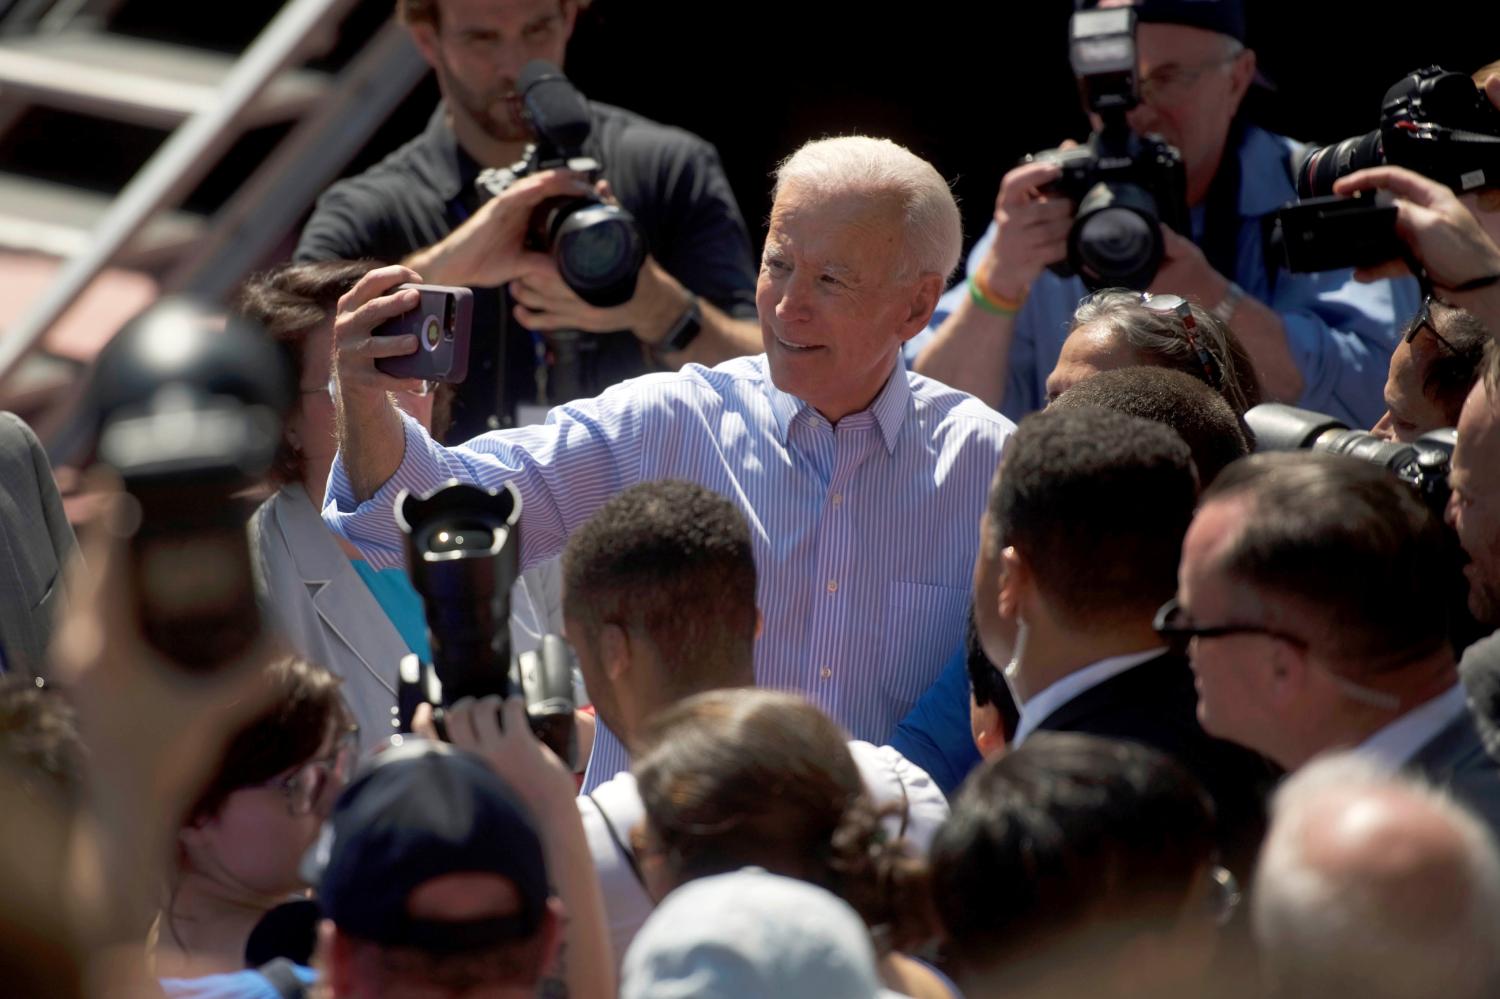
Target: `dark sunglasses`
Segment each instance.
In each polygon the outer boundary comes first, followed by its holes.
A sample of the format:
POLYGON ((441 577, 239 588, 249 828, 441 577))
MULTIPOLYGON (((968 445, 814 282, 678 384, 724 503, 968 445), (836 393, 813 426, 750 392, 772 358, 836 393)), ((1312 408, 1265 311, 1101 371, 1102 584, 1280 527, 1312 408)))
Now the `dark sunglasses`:
POLYGON ((1421 306, 1409 325, 1404 338, 1404 343, 1412 344, 1424 328, 1451 353, 1458 354, 1458 350, 1438 332, 1430 308, 1434 301, 1433 295, 1429 294, 1423 297, 1421 306))
POLYGON ((1189 641, 1195 638, 1211 638, 1242 634, 1263 634, 1305 648, 1308 643, 1299 637, 1260 625, 1236 624, 1203 627, 1194 625, 1174 596, 1160 607, 1153 620, 1153 628, 1160 637, 1175 649, 1185 649, 1189 641))
POLYGON ((1210 387, 1218 390, 1222 388, 1223 376, 1222 368, 1215 357, 1197 338, 1197 324, 1190 303, 1179 296, 1170 294, 1154 295, 1142 292, 1138 301, 1144 308, 1159 315, 1175 315, 1181 322, 1188 345, 1193 351, 1210 387))

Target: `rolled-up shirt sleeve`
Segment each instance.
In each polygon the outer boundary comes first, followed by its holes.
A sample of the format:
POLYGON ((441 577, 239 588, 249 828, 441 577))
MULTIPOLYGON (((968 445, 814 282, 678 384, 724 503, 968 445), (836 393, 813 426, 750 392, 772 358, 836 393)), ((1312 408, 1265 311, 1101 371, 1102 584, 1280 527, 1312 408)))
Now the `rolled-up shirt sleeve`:
POLYGON ((614 387, 596 399, 579 401, 553 410, 544 425, 487 433, 456 447, 445 447, 433 440, 419 423, 403 414, 405 453, 395 473, 366 502, 356 503, 340 453, 333 462, 322 516, 331 529, 355 545, 371 564, 380 567, 404 565, 405 539, 394 518, 395 503, 402 490, 425 494, 453 479, 491 489, 511 482, 522 496, 521 561, 523 569, 559 553, 571 533, 609 498, 640 479, 644 421, 652 409, 652 382, 665 376, 649 376, 614 387))

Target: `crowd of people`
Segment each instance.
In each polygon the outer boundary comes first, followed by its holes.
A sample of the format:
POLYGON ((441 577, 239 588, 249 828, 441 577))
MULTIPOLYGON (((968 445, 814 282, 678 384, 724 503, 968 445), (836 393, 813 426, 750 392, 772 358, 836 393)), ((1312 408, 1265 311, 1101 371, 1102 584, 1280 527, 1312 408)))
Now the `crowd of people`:
MULTIPOLYGON (((1389 198, 1403 257, 1363 268, 1293 274, 1265 246, 1265 216, 1296 197, 1297 143, 1251 124, 1240 105, 1258 77, 1240 0, 1138 0, 1133 9, 1139 97, 1127 121, 1180 151, 1188 215, 1143 291, 1062 276, 1076 209, 1046 157, 1011 169, 957 283, 964 236, 950 186, 932 165, 888 139, 850 135, 810 141, 781 161, 759 265, 712 145, 619 108, 587 103, 588 143, 608 182, 565 166, 482 182, 525 156, 534 132, 514 93, 532 59, 561 64, 580 0, 397 0, 396 13, 435 72, 443 98, 422 136, 322 195, 291 261, 245 280, 222 335, 245 331, 286 359, 287 405, 257 481, 243 560, 181 508, 141 500, 142 468, 91 467, 73 531, 41 445, 22 421, 0 417, 0 973, 7 995, 88 997, 871 997, 1485 997, 1500 994, 1500 356, 1500 175, 1463 192, 1391 163, 1346 173, 1334 190, 1389 198), (615 306, 585 302, 527 234, 538 205, 585 195, 626 207, 646 248, 633 294, 615 306), (474 289, 468 377, 455 385, 389 373, 386 362, 424 350, 417 335, 380 329, 419 304, 415 283, 474 289), (252 582, 259 628, 197 661, 161 629, 252 582), (459 518, 418 551, 409 503, 455 486, 520 513, 513 531, 459 518), (497 673, 472 696, 444 698, 420 664, 452 661, 458 648, 497 673), (1322 420, 1300 449, 1273 452, 1256 429, 1267 405, 1322 420), (566 636, 573 674, 543 724, 532 694, 558 636, 566 636), (452 564, 481 552, 485 566, 433 595, 412 560, 452 564)), ((1475 72, 1475 101, 1500 108, 1500 65, 1475 72)), ((231 432, 207 410, 198 448, 231 432)))

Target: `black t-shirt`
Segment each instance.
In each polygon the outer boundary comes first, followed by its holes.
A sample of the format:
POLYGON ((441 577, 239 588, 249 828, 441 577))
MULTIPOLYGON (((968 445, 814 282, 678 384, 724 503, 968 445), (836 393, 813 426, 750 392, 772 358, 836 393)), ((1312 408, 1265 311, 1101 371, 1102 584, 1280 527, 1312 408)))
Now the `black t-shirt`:
MULTIPOLYGON (((677 281, 735 318, 753 318, 755 274, 748 234, 714 147, 695 135, 611 106, 590 102, 594 128, 584 149, 601 163, 617 200, 637 218, 651 254, 677 281)), ((474 186, 480 167, 458 144, 440 104, 424 132, 363 174, 337 182, 321 196, 294 252, 296 261, 372 258, 391 263, 438 242, 469 217, 485 199, 474 186)), ((454 402, 449 440, 464 440, 494 427, 512 424, 517 403, 557 404, 567 399, 537 396, 537 352, 532 334, 512 318, 510 297, 501 289, 476 289, 469 373, 454 402)), ((658 368, 649 351, 629 331, 581 337, 585 395, 595 394, 612 383, 658 368)))

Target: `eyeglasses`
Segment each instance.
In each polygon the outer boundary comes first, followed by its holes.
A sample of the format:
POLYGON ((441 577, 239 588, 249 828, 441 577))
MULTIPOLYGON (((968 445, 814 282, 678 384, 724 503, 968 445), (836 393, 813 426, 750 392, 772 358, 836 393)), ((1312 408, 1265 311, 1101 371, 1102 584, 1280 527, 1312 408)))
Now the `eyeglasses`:
POLYGON ((1430 308, 1434 301, 1433 295, 1428 294, 1424 298, 1418 312, 1413 318, 1404 337, 1404 343, 1412 344, 1424 328, 1452 354, 1459 354, 1458 350, 1438 332, 1430 308))
POLYGON ((1185 650, 1189 641, 1195 638, 1214 638, 1240 634, 1261 634, 1287 642, 1302 648, 1308 648, 1308 643, 1299 637, 1260 625, 1243 624, 1202 627, 1194 625, 1189 620, 1185 611, 1174 596, 1160 607, 1153 620, 1153 630, 1171 646, 1178 651, 1185 650))
POLYGON ((1166 107, 1181 104, 1188 95, 1193 85, 1209 70, 1233 61, 1241 53, 1237 51, 1229 55, 1186 66, 1168 66, 1139 79, 1138 88, 1141 101, 1147 104, 1166 107))
MULTIPOLYGON (((1209 639, 1240 634, 1259 634, 1285 642, 1304 650, 1311 646, 1307 640, 1289 633, 1258 625, 1227 625, 1202 627, 1191 624, 1186 613, 1175 597, 1163 604, 1153 619, 1153 629, 1175 652, 1184 653, 1191 639, 1209 639)), ((1383 710, 1392 711, 1399 709, 1401 702, 1398 696, 1362 685, 1322 666, 1324 673, 1329 676, 1344 695, 1363 704, 1383 710)))
POLYGON ((347 783, 357 757, 359 733, 357 726, 352 726, 339 736, 332 751, 328 754, 305 762, 288 775, 252 786, 279 789, 284 794, 289 814, 295 818, 313 813, 324 800, 329 791, 341 789, 347 783))
POLYGON ((1211 352, 1205 348, 1196 335, 1197 323, 1190 303, 1178 296, 1169 294, 1154 295, 1142 292, 1139 301, 1142 307, 1155 314, 1175 316, 1181 322, 1189 348, 1193 351, 1209 386, 1217 390, 1222 388, 1222 368, 1211 352))
MULTIPOLYGON (((401 390, 395 394, 402 395, 409 395, 419 397, 425 397, 436 391, 438 383, 430 380, 420 380, 416 388, 409 390, 401 390)), ((308 388, 300 389, 302 394, 312 394, 325 391, 331 401, 336 403, 338 398, 337 380, 332 374, 324 388, 308 388)))

